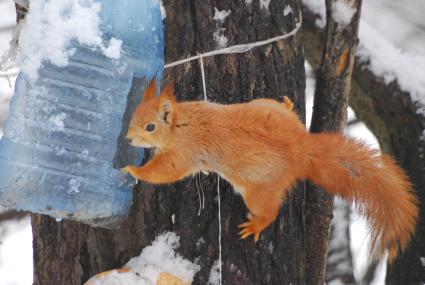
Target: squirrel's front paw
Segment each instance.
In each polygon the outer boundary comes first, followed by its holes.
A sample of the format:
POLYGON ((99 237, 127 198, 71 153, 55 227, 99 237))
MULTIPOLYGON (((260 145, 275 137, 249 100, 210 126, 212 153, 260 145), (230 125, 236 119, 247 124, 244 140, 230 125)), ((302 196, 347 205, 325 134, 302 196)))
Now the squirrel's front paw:
POLYGON ((124 173, 127 173, 133 176, 134 178, 135 174, 134 176, 136 168, 137 167, 129 165, 125 167, 120 170, 124 173))

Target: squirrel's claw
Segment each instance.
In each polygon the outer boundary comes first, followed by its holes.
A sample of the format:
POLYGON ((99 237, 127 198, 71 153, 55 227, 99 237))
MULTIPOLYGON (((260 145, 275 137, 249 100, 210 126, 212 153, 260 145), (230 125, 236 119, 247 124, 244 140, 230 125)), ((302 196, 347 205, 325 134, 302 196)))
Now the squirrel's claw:
POLYGON ((134 177, 135 172, 134 172, 136 168, 133 166, 129 165, 123 168, 121 168, 121 171, 124 173, 132 175, 134 177))
POLYGON ((261 232, 265 227, 264 219, 260 217, 256 217, 254 216, 249 218, 249 221, 246 222, 238 225, 238 228, 242 228, 242 230, 237 234, 239 234, 241 239, 245 239, 251 235, 254 235, 254 242, 256 242, 259 240, 261 232))

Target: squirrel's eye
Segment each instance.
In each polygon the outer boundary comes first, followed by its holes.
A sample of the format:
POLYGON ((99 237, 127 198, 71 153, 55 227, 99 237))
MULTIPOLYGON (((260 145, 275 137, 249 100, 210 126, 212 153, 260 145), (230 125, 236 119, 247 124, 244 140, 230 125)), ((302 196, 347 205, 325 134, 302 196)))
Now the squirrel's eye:
POLYGON ((155 129, 155 125, 153 124, 147 124, 145 128, 145 130, 149 132, 153 132, 155 129))

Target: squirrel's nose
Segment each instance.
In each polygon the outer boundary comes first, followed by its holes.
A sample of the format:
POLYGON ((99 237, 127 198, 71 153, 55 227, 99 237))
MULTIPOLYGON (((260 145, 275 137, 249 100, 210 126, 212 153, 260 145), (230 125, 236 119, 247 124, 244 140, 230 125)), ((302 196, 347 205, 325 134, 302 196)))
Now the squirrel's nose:
POLYGON ((127 142, 131 144, 132 140, 132 138, 128 137, 126 137, 126 140, 129 141, 127 142))

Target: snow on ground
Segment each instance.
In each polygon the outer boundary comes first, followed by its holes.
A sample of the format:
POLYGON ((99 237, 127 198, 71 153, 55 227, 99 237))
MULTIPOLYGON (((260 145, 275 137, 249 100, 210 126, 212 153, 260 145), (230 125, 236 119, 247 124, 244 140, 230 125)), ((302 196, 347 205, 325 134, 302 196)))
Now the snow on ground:
POLYGON ((185 259, 174 251, 179 248, 180 244, 179 242, 180 238, 174 233, 168 232, 157 237, 151 246, 145 247, 139 257, 132 258, 127 264, 126 267, 130 268, 134 271, 139 273, 142 277, 145 274, 155 281, 161 272, 167 272, 182 279, 184 282, 191 283, 196 272, 200 271, 200 266, 185 259))
POLYGON ((172 232, 168 232, 158 236, 153 243, 142 250, 140 256, 132 258, 125 266, 130 271, 121 273, 115 271, 103 278, 95 277, 88 282, 91 285, 155 285, 161 273, 165 272, 177 277, 187 284, 191 284, 196 273, 200 270, 200 266, 185 259, 174 251, 180 247, 179 236, 172 232))

